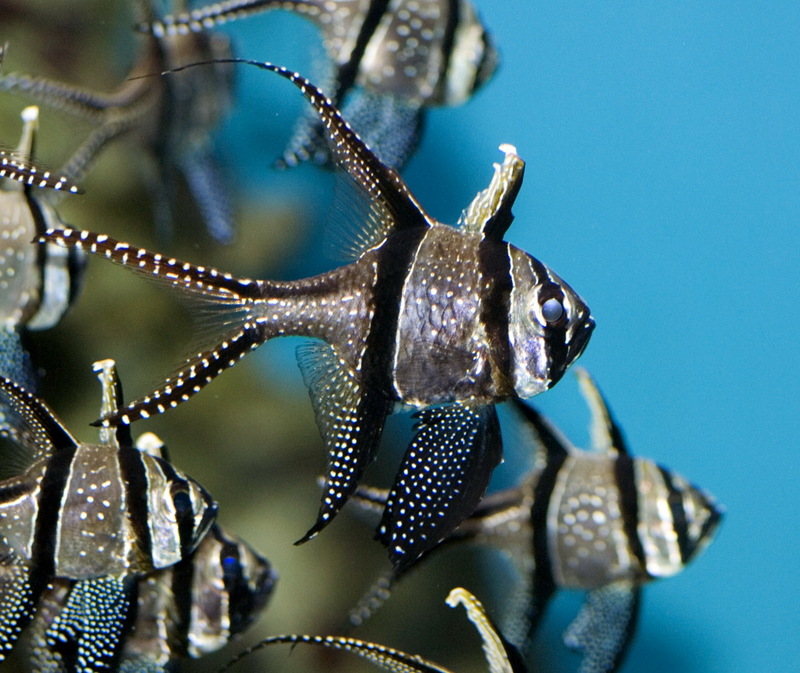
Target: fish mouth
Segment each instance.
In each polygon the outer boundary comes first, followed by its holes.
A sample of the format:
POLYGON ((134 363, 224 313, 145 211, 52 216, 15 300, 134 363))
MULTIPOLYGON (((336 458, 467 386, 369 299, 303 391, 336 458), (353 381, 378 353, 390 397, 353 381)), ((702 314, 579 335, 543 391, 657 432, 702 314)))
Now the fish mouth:
POLYGON ((548 389, 552 387, 561 380, 567 369, 581 356, 589 341, 592 333, 596 325, 595 320, 589 315, 583 322, 581 326, 577 328, 567 346, 567 352, 562 364, 557 369, 551 370, 548 389))

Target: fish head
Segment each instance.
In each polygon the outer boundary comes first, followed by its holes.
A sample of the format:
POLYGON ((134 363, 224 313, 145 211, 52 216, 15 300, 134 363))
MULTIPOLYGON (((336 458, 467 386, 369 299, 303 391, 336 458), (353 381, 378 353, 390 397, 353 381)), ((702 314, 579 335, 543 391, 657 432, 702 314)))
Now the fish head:
POLYGON ((698 556, 713 540, 720 523, 724 510, 710 494, 692 484, 678 474, 644 459, 636 459, 639 488, 639 514, 638 535, 643 547, 647 573, 651 577, 667 577, 678 573, 689 562, 698 556), (648 462, 653 469, 643 469, 648 462))
POLYGON ((149 480, 148 498, 149 502, 149 525, 151 533, 153 555, 152 564, 155 569, 168 567, 188 557, 208 532, 217 515, 218 505, 206 490, 196 481, 180 472, 168 462, 143 453, 142 460, 146 463, 149 480))
POLYGON ((243 541, 230 535, 215 524, 209 533, 201 542, 194 554, 195 580, 192 622, 188 635, 187 650, 191 657, 201 657, 224 646, 232 637, 246 629, 266 606, 277 580, 277 575, 268 561, 243 541))
POLYGON ((580 356, 588 342, 595 323, 585 302, 571 287, 541 262, 519 249, 509 245, 512 287, 509 302, 509 336, 514 393, 521 398, 531 397, 548 389, 557 383, 571 364, 580 356))

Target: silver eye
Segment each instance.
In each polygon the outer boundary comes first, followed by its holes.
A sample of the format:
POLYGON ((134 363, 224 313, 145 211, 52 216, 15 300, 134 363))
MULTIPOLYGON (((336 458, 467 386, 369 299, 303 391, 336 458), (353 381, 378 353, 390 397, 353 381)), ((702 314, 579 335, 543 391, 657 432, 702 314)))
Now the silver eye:
POLYGON ((552 298, 544 302, 541 307, 542 315, 548 323, 553 323, 558 321, 564 314, 564 309, 562 304, 559 300, 552 298))

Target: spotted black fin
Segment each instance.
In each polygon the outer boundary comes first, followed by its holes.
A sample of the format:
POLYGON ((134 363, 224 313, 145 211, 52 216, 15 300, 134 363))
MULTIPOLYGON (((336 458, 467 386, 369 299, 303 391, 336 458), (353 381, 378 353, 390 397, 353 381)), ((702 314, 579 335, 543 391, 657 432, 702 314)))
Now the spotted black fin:
POLYGON ((502 144, 499 149, 505 153, 503 164, 494 164, 494 173, 489 186, 477 194, 469 206, 462 214, 459 223, 465 231, 483 234, 486 238, 501 241, 513 221, 512 207, 523 182, 525 162, 517 155, 516 148, 509 144, 502 144))
POLYGON ((391 402, 378 394, 363 389, 340 359, 333 346, 322 342, 312 342, 298 347, 298 361, 303 378, 308 388, 319 429, 324 440, 328 461, 322 502, 316 522, 297 544, 310 540, 332 520, 354 491, 366 468, 373 461, 385 419, 391 410, 391 402))
POLYGON ((351 625, 355 626, 359 626, 372 616, 391 596, 392 590, 399 576, 392 570, 388 570, 380 575, 360 598, 357 603, 348 613, 348 620, 351 625))
POLYGON ((524 423, 528 432, 531 445, 535 447, 536 452, 541 455, 537 457, 537 464, 542 465, 553 459, 560 459, 575 450, 567 438, 553 425, 531 405, 517 398, 511 398, 510 403, 524 423))
POLYGON ((414 438, 409 446, 389 496, 382 520, 375 536, 389 548, 389 555, 396 570, 402 572, 445 538, 473 512, 488 485, 492 472, 502 459, 502 444, 499 424, 494 405, 467 405, 458 403, 421 410, 416 415, 419 421, 414 438))
POLYGON ((61 450, 78 446, 78 442, 61 423, 45 403, 14 382, 4 377, 0 377, 0 407, 12 410, 15 418, 12 422, 13 429, 7 432, 15 440, 25 444, 32 450, 34 459, 50 455, 61 450))
POLYGON ((606 401, 590 374, 584 368, 576 368, 575 372, 579 382, 580 388, 591 413, 591 431, 592 445, 595 451, 602 453, 608 453, 630 455, 628 447, 621 429, 613 417, 606 401))
POLYGON ((0 622, 0 661, 4 660, 11 652, 22 630, 32 618, 41 587, 37 587, 30 568, 22 562, 9 546, 5 538, 0 538, 0 614, 2 618, 0 622))
POLYGON ((55 580, 53 591, 58 593, 58 597, 52 596, 50 600, 44 599, 42 609, 48 612, 47 618, 38 615, 31 637, 31 664, 35 670, 65 670, 76 673, 97 673, 113 670, 121 652, 125 633, 132 615, 131 608, 136 602, 136 581, 133 577, 125 579, 103 577, 95 579, 70 582, 66 588, 55 585, 63 580, 55 580))
POLYGON ((621 581, 588 592, 586 600, 579 613, 565 632, 564 641, 567 646, 582 651, 584 656, 578 673, 611 673, 619 668, 628 645, 635 631, 640 604, 640 587, 621 581))

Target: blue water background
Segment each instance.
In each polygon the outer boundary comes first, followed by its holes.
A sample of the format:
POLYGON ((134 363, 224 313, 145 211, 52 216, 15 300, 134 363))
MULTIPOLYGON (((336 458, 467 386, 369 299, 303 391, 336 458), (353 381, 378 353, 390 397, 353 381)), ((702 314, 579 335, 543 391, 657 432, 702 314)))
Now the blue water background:
MULTIPOLYGON (((499 73, 468 106, 431 112, 424 141, 404 177, 432 215, 450 223, 488 181, 501 143, 513 143, 528 165, 508 240, 546 261, 589 302, 598 326, 581 364, 593 373, 610 401, 635 453, 657 459, 715 494, 728 510, 718 539, 684 574, 647 587, 639 631, 623 671, 779 672, 800 670, 799 549, 798 369, 800 226, 800 76, 800 5, 793 2, 753 3, 477 2, 503 56, 499 73)), ((265 164, 263 147, 280 148, 303 104, 287 84, 261 72, 241 70, 240 105, 220 137, 228 155, 236 157, 237 181, 249 198, 267 203, 281 198, 303 210, 320 226, 307 234, 313 251, 329 204, 329 178, 313 167, 277 175, 265 164)), ((274 14, 228 26, 241 56, 271 60, 308 72, 319 50, 314 29, 301 20, 274 14)), ((587 446, 586 415, 572 376, 536 400, 580 446, 587 446)), ((288 354, 295 343, 262 349, 272 371, 286 361, 287 387, 302 385, 288 354)), ((558 600, 544 629, 558 635, 575 612, 577 597, 558 600)), ((309 253, 287 265, 286 277, 328 268, 332 263, 309 253)), ((510 480, 516 458, 511 455, 499 478, 510 480)), ((564 653, 566 665, 574 668, 577 659, 564 653)))

